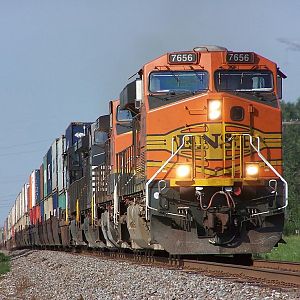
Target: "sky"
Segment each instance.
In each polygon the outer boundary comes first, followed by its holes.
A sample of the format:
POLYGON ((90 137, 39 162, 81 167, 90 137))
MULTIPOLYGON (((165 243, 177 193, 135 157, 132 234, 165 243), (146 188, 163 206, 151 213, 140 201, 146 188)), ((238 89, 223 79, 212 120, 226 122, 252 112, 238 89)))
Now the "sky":
POLYGON ((56 137, 61 135, 71 121, 94 121, 99 116, 108 112, 108 101, 117 98, 120 92, 128 82, 128 78, 139 70, 147 62, 167 52, 186 50, 190 50, 199 45, 219 45, 235 51, 251 51, 256 52, 276 62, 281 69, 288 77, 284 82, 284 101, 295 101, 300 95, 299 75, 300 71, 300 1, 260 0, 243 1, 237 0, 192 0, 186 1, 164 0, 117 0, 103 1, 99 0, 73 1, 64 0, 30 1, 0 0, 0 128, 1 132, 0 147, 0 227, 32 170, 40 166, 42 158, 56 137))

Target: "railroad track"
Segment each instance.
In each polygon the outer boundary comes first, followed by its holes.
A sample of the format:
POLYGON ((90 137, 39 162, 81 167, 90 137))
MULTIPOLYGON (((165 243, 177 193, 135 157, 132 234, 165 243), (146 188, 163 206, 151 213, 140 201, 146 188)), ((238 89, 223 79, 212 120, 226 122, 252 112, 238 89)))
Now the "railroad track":
MULTIPOLYGON (((212 273, 218 277, 233 277, 241 281, 246 281, 253 282, 266 285, 270 285, 282 287, 293 287, 300 288, 300 271, 283 270, 275 267, 281 265, 280 262, 273 262, 273 264, 269 264, 267 262, 261 263, 260 267, 256 262, 253 266, 245 266, 230 264, 219 263, 187 260, 183 260, 183 267, 189 269, 205 272, 209 274, 212 273), (272 269, 271 265, 274 267, 272 269)), ((283 265, 289 269, 293 269, 288 267, 288 262, 283 265)), ((299 269, 299 263, 298 266, 299 269)))
MULTIPOLYGON (((177 256, 168 256, 170 257, 153 255, 153 252, 142 252, 128 253, 120 251, 105 251, 80 248, 68 250, 75 255, 85 255, 108 259, 119 260, 137 264, 144 264, 144 265, 175 269, 186 272, 200 273, 209 276, 241 282, 249 282, 257 285, 270 286, 278 288, 294 288, 300 291, 300 263, 259 260, 254 260, 252 266, 246 266, 230 263, 188 259, 177 256)), ((19 252, 17 256, 29 254, 24 248, 25 252, 19 252)), ((61 248, 57 249, 48 246, 47 249, 61 251, 61 248)))
POLYGON ((300 263, 274 261, 254 260, 252 266, 246 266, 229 263, 223 263, 199 260, 186 259, 178 257, 165 257, 155 256, 150 254, 140 253, 108 252, 96 252, 84 251, 81 253, 98 256, 104 258, 117 259, 142 264, 152 265, 167 268, 172 268, 187 272, 198 272, 206 275, 225 279, 229 279, 241 282, 250 282, 256 284, 284 288, 293 288, 300 289, 300 263))
POLYGON ((271 269, 285 271, 297 272, 300 273, 300 263, 283 261, 277 261, 259 260, 254 260, 253 262, 253 266, 257 268, 271 269))

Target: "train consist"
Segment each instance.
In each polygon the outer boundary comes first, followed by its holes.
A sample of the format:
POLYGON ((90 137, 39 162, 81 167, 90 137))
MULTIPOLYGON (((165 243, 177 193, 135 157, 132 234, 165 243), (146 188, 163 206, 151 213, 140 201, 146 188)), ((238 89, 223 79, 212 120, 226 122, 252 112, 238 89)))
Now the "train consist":
POLYGON ((123 89, 118 100, 109 101, 109 115, 100 116, 94 123, 71 123, 64 135, 54 141, 44 158, 40 168, 33 171, 29 178, 29 183, 24 185, 9 214, 4 227, 4 241, 8 248, 36 246, 86 247, 140 250, 164 250, 174 255, 207 254, 246 254, 270 251, 281 240, 284 221, 284 212, 288 202, 287 183, 282 176, 282 122, 280 104, 283 74, 275 63, 253 52, 233 52, 219 46, 201 46, 192 50, 165 54, 144 65, 136 74, 136 78, 123 89))

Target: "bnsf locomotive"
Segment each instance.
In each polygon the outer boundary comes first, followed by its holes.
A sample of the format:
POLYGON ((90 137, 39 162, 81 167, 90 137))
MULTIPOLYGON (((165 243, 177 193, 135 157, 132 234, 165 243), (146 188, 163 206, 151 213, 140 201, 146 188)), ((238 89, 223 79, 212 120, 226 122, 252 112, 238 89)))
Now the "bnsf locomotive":
POLYGON ((282 81, 285 76, 273 62, 253 52, 233 52, 219 46, 201 46, 189 51, 167 53, 144 65, 136 74, 136 78, 122 90, 119 99, 109 102, 109 115, 101 116, 93 123, 72 123, 64 135, 53 144, 40 169, 34 172, 41 183, 29 182, 18 197, 5 225, 6 245, 11 248, 31 245, 40 246, 46 245, 70 247, 84 245, 97 248, 126 248, 134 250, 164 250, 172 254, 246 254, 270 251, 281 240, 284 221, 284 212, 288 202, 287 183, 282 176, 282 121, 280 105, 282 81))

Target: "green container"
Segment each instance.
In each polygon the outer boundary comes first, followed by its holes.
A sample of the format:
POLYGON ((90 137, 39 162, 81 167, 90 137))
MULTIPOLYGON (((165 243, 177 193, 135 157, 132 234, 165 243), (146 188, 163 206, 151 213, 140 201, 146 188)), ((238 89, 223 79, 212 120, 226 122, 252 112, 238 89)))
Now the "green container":
POLYGON ((66 209, 66 195, 67 194, 63 193, 59 195, 58 200, 58 204, 59 208, 64 209, 66 209))

